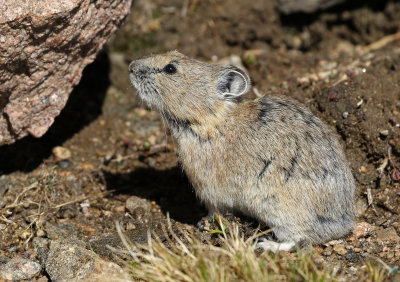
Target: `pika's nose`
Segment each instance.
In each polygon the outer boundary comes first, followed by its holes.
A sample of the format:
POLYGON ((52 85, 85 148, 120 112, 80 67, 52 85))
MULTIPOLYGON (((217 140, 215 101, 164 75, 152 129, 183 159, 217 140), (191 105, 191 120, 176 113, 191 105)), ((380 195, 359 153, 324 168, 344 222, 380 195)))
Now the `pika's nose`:
POLYGON ((132 61, 129 66, 129 68, 128 68, 130 73, 133 73, 135 70, 137 64, 136 61, 132 61))
POLYGON ((129 66, 129 72, 134 75, 142 77, 146 75, 147 75, 150 70, 150 69, 139 60, 134 60, 136 61, 132 61, 129 66))

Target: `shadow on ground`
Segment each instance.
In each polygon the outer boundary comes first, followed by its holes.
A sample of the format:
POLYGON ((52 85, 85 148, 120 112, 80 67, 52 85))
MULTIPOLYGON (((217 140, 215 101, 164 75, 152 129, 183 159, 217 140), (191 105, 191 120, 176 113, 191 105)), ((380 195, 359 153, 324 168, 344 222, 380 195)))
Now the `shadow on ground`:
POLYGON ((132 195, 147 199, 151 201, 156 201, 161 208, 164 214, 169 213, 170 217, 175 220, 183 223, 192 224, 196 224, 202 217, 206 215, 206 211, 204 207, 197 198, 191 185, 182 170, 178 167, 164 170, 148 169, 138 169, 131 173, 127 174, 112 174, 104 172, 108 190, 118 190, 114 193, 119 194, 132 195))
POLYGON ((93 121, 101 114, 103 102, 110 83, 109 77, 110 63, 107 53, 103 52, 97 56, 96 60, 85 68, 81 81, 75 88, 71 94, 65 107, 55 121, 46 134, 42 137, 37 139, 30 136, 20 140, 11 145, 2 146, 0 149, 0 174, 8 174, 17 171, 30 172, 40 165, 42 161, 50 156, 53 147, 60 145, 93 121))
MULTIPOLYGON (((359 9, 363 7, 369 8, 374 11, 382 11, 386 6, 388 2, 395 1, 399 0, 355 0, 353 1, 343 1, 343 3, 335 5, 322 11, 321 10, 311 13, 305 13, 299 12, 286 15, 282 13, 280 16, 280 20, 283 26, 290 26, 295 28, 300 31, 304 28, 314 23, 319 21, 321 16, 328 14, 335 14, 339 16, 345 11, 351 11, 359 9)), ((335 25, 342 24, 346 24, 350 27, 352 27, 351 19, 345 20, 341 19, 336 22, 335 21, 335 25)))

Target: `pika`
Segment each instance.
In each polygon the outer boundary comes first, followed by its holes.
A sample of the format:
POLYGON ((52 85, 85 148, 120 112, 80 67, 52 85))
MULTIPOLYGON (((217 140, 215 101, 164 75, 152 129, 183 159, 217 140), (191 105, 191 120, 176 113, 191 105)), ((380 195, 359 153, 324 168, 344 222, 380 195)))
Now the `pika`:
POLYGON ((227 210, 237 210, 272 228, 276 241, 262 239, 257 245, 267 251, 290 250, 297 244, 319 244, 343 237, 352 231, 354 223, 354 180, 344 153, 336 136, 323 122, 298 102, 285 96, 267 96, 254 100, 242 98, 251 88, 250 78, 245 71, 233 66, 213 65, 190 58, 176 51, 132 61, 129 67, 130 79, 138 94, 150 107, 154 107, 167 122, 178 144, 180 161, 199 198, 204 202, 210 213, 227 210))

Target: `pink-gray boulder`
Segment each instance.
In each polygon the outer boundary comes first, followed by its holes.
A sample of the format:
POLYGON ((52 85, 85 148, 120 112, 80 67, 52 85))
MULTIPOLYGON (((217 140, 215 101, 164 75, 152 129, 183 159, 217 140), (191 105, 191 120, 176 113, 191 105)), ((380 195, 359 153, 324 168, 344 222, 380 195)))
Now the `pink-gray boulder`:
POLYGON ((80 80, 84 67, 93 61, 109 37, 120 25, 129 12, 132 0, 13 0, 3 2, 0 6, 0 145, 12 143, 29 134, 38 137, 43 135, 63 108, 73 88, 80 80))

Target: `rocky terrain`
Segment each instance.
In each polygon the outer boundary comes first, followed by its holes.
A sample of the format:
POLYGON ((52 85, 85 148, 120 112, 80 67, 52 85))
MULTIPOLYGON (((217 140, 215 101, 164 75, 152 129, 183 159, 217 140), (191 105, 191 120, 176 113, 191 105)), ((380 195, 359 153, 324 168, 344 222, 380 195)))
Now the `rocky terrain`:
MULTIPOLYGON (((212 1, 138 0, 133 3, 130 16, 93 63, 85 68, 80 83, 73 90, 64 109, 45 135, 38 139, 27 137, 10 145, 0 147, 0 277, 4 279, 21 279, 56 280, 77 277, 95 280, 110 274, 122 281, 127 279, 125 261, 129 262, 129 253, 117 230, 117 225, 129 240, 140 244, 147 242, 149 229, 154 232, 153 236, 164 238, 169 215, 172 230, 178 234, 186 233, 219 247, 222 243, 206 232, 219 228, 213 223, 206 228, 197 224, 206 213, 177 162, 177 147, 157 113, 145 107, 136 96, 128 78, 127 67, 130 61, 144 55, 173 49, 206 61, 237 60, 248 70, 254 86, 247 99, 253 99, 266 93, 287 95, 301 101, 338 133, 356 180, 357 188, 357 224, 354 233, 343 239, 314 247, 313 255, 316 265, 324 265, 334 280, 399 281, 400 253, 400 96, 400 3, 396 1, 350 1, 313 13, 280 13, 277 1, 250 1, 229 0, 212 1)), ((250 219, 227 215, 230 222, 236 222, 247 239, 258 229, 257 224, 250 219)))

